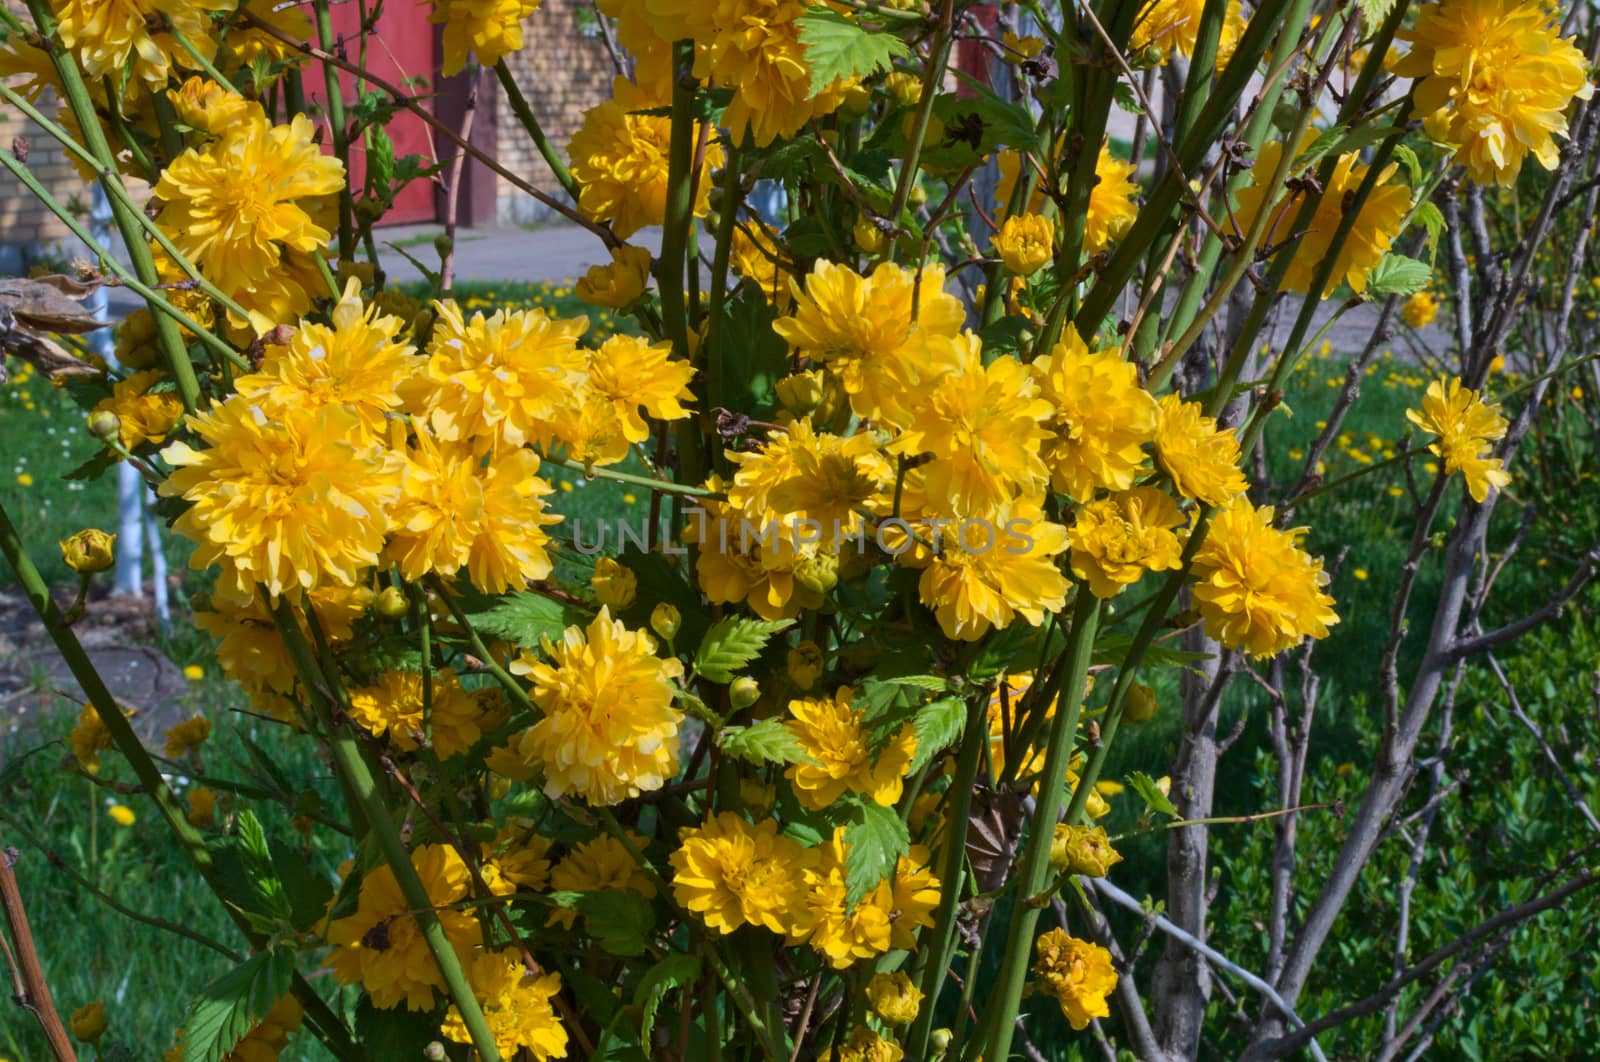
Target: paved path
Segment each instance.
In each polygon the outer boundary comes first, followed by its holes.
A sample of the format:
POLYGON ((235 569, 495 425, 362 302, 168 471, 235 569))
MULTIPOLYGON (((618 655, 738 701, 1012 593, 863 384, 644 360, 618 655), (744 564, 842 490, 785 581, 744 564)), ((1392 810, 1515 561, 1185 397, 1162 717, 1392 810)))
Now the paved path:
MULTIPOLYGON (((456 236, 456 276, 458 280, 570 281, 582 276, 590 266, 610 262, 610 255, 596 235, 576 225, 552 225, 529 230, 518 228, 487 228, 459 229, 456 236)), ((432 269, 438 269, 439 257, 432 240, 443 231, 442 226, 432 224, 389 227, 376 232, 383 269, 393 281, 421 280, 421 272, 390 245, 396 244, 432 269)), ((659 229, 647 229, 635 234, 628 242, 658 251, 660 238, 659 229)))

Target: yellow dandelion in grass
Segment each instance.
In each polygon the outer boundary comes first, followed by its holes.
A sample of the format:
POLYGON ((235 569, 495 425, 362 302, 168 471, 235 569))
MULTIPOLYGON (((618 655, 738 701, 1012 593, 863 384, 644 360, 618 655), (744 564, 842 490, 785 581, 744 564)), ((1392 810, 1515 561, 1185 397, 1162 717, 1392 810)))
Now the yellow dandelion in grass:
MULTIPOLYGON (((519 1052, 524 1048, 539 1062, 567 1056, 568 1036, 550 1001, 562 990, 560 973, 535 974, 524 965, 520 949, 510 948, 496 952, 483 952, 473 957, 466 971, 488 1027, 503 1058, 519 1057, 519 1052)), ((456 1043, 473 1043, 472 1036, 456 1005, 451 1005, 439 1030, 444 1037, 456 1043)))
POLYGON ((1415 78, 1414 103, 1429 136, 1458 148, 1457 156, 1474 182, 1511 185, 1529 153, 1546 169, 1554 169, 1560 153, 1555 138, 1567 136, 1569 104, 1592 95, 1587 59, 1570 38, 1559 38, 1558 11, 1534 0, 1454 0, 1422 6, 1413 28, 1400 30, 1396 37, 1411 44, 1408 54, 1391 60, 1390 68, 1402 77, 1415 78))
MULTIPOLYGON (((1234 222, 1240 235, 1249 230, 1262 210, 1270 211, 1260 246, 1291 256, 1285 279, 1286 286, 1294 291, 1309 292, 1313 279, 1330 253, 1334 237, 1344 219, 1346 200, 1356 192, 1367 176, 1368 167, 1360 163, 1357 152, 1340 156, 1304 232, 1291 231, 1306 200, 1306 192, 1297 190, 1265 203, 1265 186, 1278 167, 1285 145, 1271 140, 1259 148, 1251 172, 1253 183, 1240 191, 1234 222)), ((1335 259, 1331 275, 1319 296, 1325 299, 1342 280, 1358 293, 1365 291, 1368 275, 1388 250, 1410 208, 1412 192, 1394 179, 1398 168, 1393 163, 1380 173, 1335 259)), ((1309 129, 1297 151, 1309 147, 1317 133, 1309 129)))
POLYGON ((108 815, 118 825, 125 828, 130 827, 136 822, 136 814, 125 805, 114 803, 108 806, 108 815))
POLYGON ((541 0, 433 0, 428 21, 443 28, 441 44, 443 55, 441 75, 449 77, 459 73, 465 66, 469 49, 484 67, 493 67, 503 58, 522 49, 524 45, 522 21, 539 9, 541 0))
POLYGON ((895 427, 908 425, 907 395, 944 368, 924 363, 925 348, 914 340, 919 334, 955 337, 965 324, 965 311, 960 301, 944 291, 945 275, 941 266, 927 266, 922 272, 919 288, 916 272, 890 263, 880 264, 866 277, 845 266, 819 260, 802 285, 794 283, 794 314, 774 322, 773 328, 799 354, 821 363, 838 376, 857 415, 895 427))
POLYGON ((1036 961, 1033 969, 1038 976, 1038 989, 1058 1000, 1064 1015, 1075 1030, 1085 1029, 1092 1019, 1110 1016, 1106 998, 1115 988, 1118 979, 1109 951, 1098 944, 1070 937, 1064 929, 1055 928, 1040 936, 1035 943, 1036 961))
MULTIPOLYGON (((1221 428, 1214 419, 1206 416, 1200 403, 1186 401, 1173 392, 1159 400, 1155 440, 1158 459, 1180 494, 1212 506, 1223 505, 1247 489, 1248 484, 1240 468, 1240 445, 1232 429, 1221 428)), ((1290 455, 1298 461, 1297 450, 1290 455)))
POLYGON ((28 473, 24 472, 17 474, 16 479, 17 484, 25 488, 33 486, 34 478, 28 473))
POLYGON ((530 678, 533 699, 544 715, 535 725, 512 741, 513 755, 529 769, 543 769, 545 792, 551 796, 578 795, 595 805, 609 805, 661 787, 677 771, 679 734, 684 712, 675 706, 676 681, 683 674, 680 660, 657 657, 656 643, 647 632, 630 630, 603 608, 588 628, 568 627, 559 643, 543 640, 547 664, 527 649, 511 665, 512 672, 530 678))
POLYGON ((355 414, 365 430, 375 436, 385 431, 386 415, 402 406, 401 385, 422 370, 424 363, 412 347, 397 338, 405 325, 399 318, 379 315, 375 307, 362 304, 359 279, 352 277, 332 311, 332 327, 313 322, 303 322, 286 345, 267 345, 259 372, 236 379, 237 393, 257 397, 266 404, 301 406, 310 409, 339 404, 355 414))
MULTIPOLYGON (((341 983, 362 985, 376 1007, 389 1010, 403 1005, 410 1011, 427 1011, 435 1005, 435 990, 444 988, 444 980, 417 923, 413 908, 401 891, 391 867, 382 864, 365 873, 360 884, 356 912, 329 924, 325 937, 333 949, 330 960, 335 976, 341 983)), ((422 845, 411 853, 411 860, 450 946, 463 960, 482 943, 482 932, 477 916, 452 906, 468 897, 471 874, 453 846, 422 845)))
POLYGON ((1476 391, 1463 387, 1458 378, 1432 380, 1421 402, 1421 410, 1407 409, 1406 416, 1412 424, 1438 437, 1427 449, 1444 460, 1446 475, 1462 472, 1472 499, 1480 503, 1486 500, 1489 489, 1508 485, 1511 477, 1504 471, 1502 459, 1487 456, 1493 441, 1503 438, 1509 425, 1497 406, 1484 403, 1476 391))
POLYGON ((807 899, 806 873, 815 858, 797 842, 781 834, 775 820, 767 819, 753 826, 735 813, 721 812, 707 819, 700 827, 682 830, 678 848, 668 857, 673 869, 673 894, 678 904, 699 916, 710 930, 728 934, 747 924, 763 927, 776 934, 788 934, 807 899))
POLYGON ((1286 531, 1272 527, 1273 509, 1253 507, 1243 496, 1217 512, 1192 564, 1196 581, 1193 594, 1209 635, 1231 648, 1243 649, 1256 658, 1269 656, 1294 646, 1306 638, 1325 638, 1329 627, 1338 622, 1333 599, 1323 591, 1328 581, 1321 560, 1309 556, 1297 544, 1303 531, 1286 531))
POLYGON ((205 678, 205 670, 201 665, 192 664, 184 667, 183 670, 184 677, 191 682, 199 682, 205 678))
POLYGON ((864 794, 880 805, 893 806, 902 794, 904 777, 917 746, 915 732, 907 722, 875 754, 871 747, 862 712, 852 707, 853 689, 841 686, 832 698, 792 700, 789 704, 790 719, 784 723, 805 751, 807 760, 790 766, 786 772, 802 805, 814 809, 827 808, 847 792, 864 794))
POLYGON ((1031 366, 1044 400, 1052 407, 1045 425, 1049 432, 1040 454, 1051 472, 1053 487, 1082 502, 1091 499, 1097 489, 1125 490, 1145 464, 1144 444, 1152 440, 1157 427, 1156 402, 1139 384, 1137 369, 1114 347, 1091 353, 1074 326, 1068 325, 1061 342, 1031 366))
POLYGON ((167 447, 161 456, 176 469, 159 489, 163 496, 181 497, 192 504, 174 524, 175 530, 197 543, 190 565, 197 569, 223 565, 222 581, 246 597, 259 582, 275 597, 287 590, 307 590, 330 584, 352 586, 380 558, 387 526, 386 512, 398 496, 398 458, 368 440, 357 416, 337 406, 316 409, 288 406, 268 411, 246 396, 236 396, 188 419, 191 428, 207 446, 199 451, 180 441, 167 447))

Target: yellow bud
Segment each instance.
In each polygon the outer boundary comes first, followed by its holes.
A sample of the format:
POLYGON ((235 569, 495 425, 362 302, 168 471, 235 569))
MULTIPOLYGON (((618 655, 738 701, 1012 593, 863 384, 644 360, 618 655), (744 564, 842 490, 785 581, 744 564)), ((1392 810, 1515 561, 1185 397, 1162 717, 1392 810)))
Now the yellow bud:
POLYGON ((107 1020, 103 1003, 99 1001, 94 1001, 75 1010, 69 1020, 69 1029, 76 1039, 88 1043, 96 1041, 106 1030, 107 1020))
POLYGON ((911 73, 890 73, 885 80, 885 88, 896 104, 906 107, 914 106, 920 101, 923 87, 920 79, 911 73))
POLYGON ((799 560, 793 568, 794 579, 803 586, 820 593, 825 593, 836 585, 838 576, 839 558, 834 554, 819 554, 799 560))
POLYGON ((409 608, 409 603, 405 594, 400 588, 393 586, 388 586, 378 593, 375 600, 375 609, 380 616, 387 619, 396 619, 405 615, 409 608))
POLYGON ((993 238, 993 247, 1007 269, 1019 277, 1031 275, 1050 261, 1054 253, 1055 226, 1050 219, 1040 214, 1026 213, 1008 217, 993 238))
POLYGON ((59 542, 64 561, 74 571, 82 575, 90 575, 110 569, 115 562, 114 547, 116 535, 92 528, 82 530, 59 542))
POLYGON ((951 1030, 947 1028, 939 1028, 932 1031, 930 1038, 930 1045, 934 1051, 942 1055, 949 1047, 952 1041, 953 1035, 951 1030))
POLYGON ((1124 705, 1124 716, 1129 722, 1140 723, 1148 721, 1158 713, 1158 706, 1153 690, 1146 684, 1136 682, 1129 689, 1124 705))
POLYGON ((613 609, 623 609, 630 605, 636 597, 637 578, 630 568, 608 557, 597 560, 591 579, 591 586, 599 602, 613 609))
POLYGON ((826 390, 822 370, 811 370, 794 374, 779 380, 775 386, 777 396, 784 408, 799 418, 814 412, 823 399, 826 390))
POLYGON ((882 250, 886 241, 885 233, 867 217, 861 217, 852 228, 852 236, 857 249, 865 254, 872 255, 876 254, 882 250))
POLYGON ((753 679, 747 676, 741 676, 733 681, 729 688, 729 695, 730 703, 734 710, 738 710, 748 707, 756 702, 760 696, 760 688, 758 683, 753 679))
POLYGON ((1060 823, 1055 827, 1050 850, 1050 863, 1055 869, 1090 877, 1103 877, 1110 867, 1123 859, 1112 846, 1103 827, 1076 826, 1060 823))
POLYGON ((820 678, 824 670, 825 661, 822 651, 818 645, 811 641, 803 641, 787 653, 786 669, 789 677, 800 690, 810 690, 820 678))
POLYGON ((673 639, 681 626, 681 612, 671 604, 663 602, 657 605, 652 611, 650 618, 650 626, 655 633, 662 638, 669 641, 673 639))
POLYGON ((866 994, 874 1010, 883 1020, 892 1024, 909 1024, 917 1017, 924 995, 912 982, 906 972, 898 971, 892 974, 878 973, 867 984, 866 994))
POLYGON ((90 414, 87 420, 87 429, 91 435, 103 441, 108 441, 118 437, 120 433, 121 421, 117 414, 108 410, 101 410, 90 414))

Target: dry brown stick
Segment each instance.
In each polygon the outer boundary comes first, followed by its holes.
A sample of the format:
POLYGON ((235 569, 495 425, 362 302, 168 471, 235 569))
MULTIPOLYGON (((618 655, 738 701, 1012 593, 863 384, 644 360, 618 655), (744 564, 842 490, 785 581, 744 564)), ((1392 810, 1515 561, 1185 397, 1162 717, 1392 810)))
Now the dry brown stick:
MULTIPOLYGON (((445 240, 446 248, 441 260, 440 283, 441 295, 450 291, 453 285, 455 270, 455 241, 460 185, 465 172, 466 152, 459 149, 450 162, 445 188, 445 240)), ((476 75, 472 75, 475 80, 469 91, 462 119, 460 135, 463 141, 470 142, 476 112, 479 88, 476 82, 476 75)))
POLYGON ((295 39, 247 12, 242 12, 245 22, 303 54, 364 80, 388 93, 395 103, 416 116, 434 130, 516 187, 575 223, 593 232, 609 247, 621 246, 621 242, 609 228, 586 217, 574 208, 529 183, 471 144, 429 112, 408 92, 382 78, 320 48, 295 39))
POLYGON ((0 899, 15 951, 15 975, 20 979, 23 989, 17 996, 17 1003, 34 1014, 57 1062, 76 1062, 77 1057, 66 1029, 56 1009, 42 970, 17 881, 12 868, 19 855, 15 849, 7 848, 0 856, 0 899))

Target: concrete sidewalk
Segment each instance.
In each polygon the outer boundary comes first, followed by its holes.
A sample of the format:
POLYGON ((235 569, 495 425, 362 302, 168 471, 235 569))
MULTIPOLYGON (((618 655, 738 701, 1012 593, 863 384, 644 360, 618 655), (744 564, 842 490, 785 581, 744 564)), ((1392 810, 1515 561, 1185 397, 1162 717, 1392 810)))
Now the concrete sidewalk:
MULTIPOLYGON (((553 225, 532 229, 487 227, 456 230, 456 281, 500 281, 557 282, 577 280, 591 265, 609 263, 610 255, 598 237, 578 225, 553 225)), ((433 241, 444 229, 438 224, 387 227, 375 232, 382 267, 392 282, 422 280, 422 275, 393 244, 435 271, 441 262, 433 241)), ((636 234, 627 242, 659 251, 660 229, 645 229, 636 234)))

